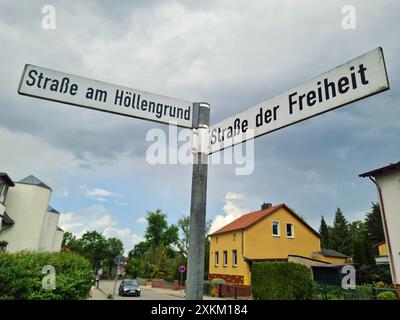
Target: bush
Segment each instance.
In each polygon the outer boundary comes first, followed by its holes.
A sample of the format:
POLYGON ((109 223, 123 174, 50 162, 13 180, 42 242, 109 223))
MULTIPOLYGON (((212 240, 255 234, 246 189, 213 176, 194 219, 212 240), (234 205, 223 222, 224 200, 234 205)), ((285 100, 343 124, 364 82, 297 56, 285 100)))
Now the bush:
POLYGON ((13 253, 0 252, 0 299, 35 300, 65 300, 86 299, 91 286, 92 276, 92 272, 90 262, 86 259, 76 254, 71 253, 37 252, 21 251, 23 252, 13 253), (56 289, 42 289, 42 279, 46 276, 42 272, 42 268, 47 265, 54 266, 56 274, 56 289))
POLYGON ((398 299, 395 293, 391 291, 383 291, 385 292, 380 292, 377 296, 378 300, 396 300, 398 299))
POLYGON ((252 266, 252 293, 255 300, 299 300, 312 299, 314 291, 314 284, 309 269, 302 265, 290 262, 255 262, 252 266))

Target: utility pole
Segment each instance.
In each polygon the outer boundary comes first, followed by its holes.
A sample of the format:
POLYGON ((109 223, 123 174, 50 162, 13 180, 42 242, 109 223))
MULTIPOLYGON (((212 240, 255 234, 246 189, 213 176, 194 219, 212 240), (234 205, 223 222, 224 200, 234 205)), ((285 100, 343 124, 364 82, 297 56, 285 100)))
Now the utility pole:
POLYGON ((192 181, 191 204, 190 221, 188 258, 187 283, 187 291, 186 300, 203 300, 203 295, 204 262, 205 242, 206 204, 207 186, 207 172, 208 166, 207 162, 208 134, 208 130, 210 114, 210 107, 208 103, 193 103, 194 112, 193 123, 193 164, 192 181))

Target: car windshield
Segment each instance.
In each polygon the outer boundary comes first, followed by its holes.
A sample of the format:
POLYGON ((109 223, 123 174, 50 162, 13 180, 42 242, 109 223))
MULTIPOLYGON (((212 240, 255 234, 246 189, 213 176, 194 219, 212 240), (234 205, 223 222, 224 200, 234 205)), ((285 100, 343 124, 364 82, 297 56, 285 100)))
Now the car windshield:
POLYGON ((138 285, 136 280, 127 280, 129 281, 125 281, 124 284, 126 286, 136 286, 138 285))

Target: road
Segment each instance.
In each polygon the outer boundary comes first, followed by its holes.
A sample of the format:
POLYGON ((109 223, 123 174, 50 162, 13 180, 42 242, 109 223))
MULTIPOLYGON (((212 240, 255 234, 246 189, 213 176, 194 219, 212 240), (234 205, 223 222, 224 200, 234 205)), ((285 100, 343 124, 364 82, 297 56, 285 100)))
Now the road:
MULTIPOLYGON (((183 293, 179 293, 172 290, 167 289, 163 289, 153 288, 146 286, 140 286, 141 290, 141 294, 140 297, 122 297, 118 295, 118 289, 121 282, 122 281, 118 281, 115 292, 114 300, 183 300, 184 298, 183 293)), ((112 294, 114 287, 114 281, 110 280, 100 280, 99 290, 95 289, 92 300, 100 300, 107 299, 107 295, 112 294)))
MULTIPOLYGON (((141 294, 140 297, 122 297, 118 295, 118 289, 121 281, 117 281, 116 292, 114 300, 185 300, 184 291, 176 291, 168 289, 154 288, 147 286, 140 286, 141 290, 141 294)), ((94 289, 90 300, 107 300, 107 297, 110 293, 112 295, 114 287, 114 280, 102 280, 100 282, 99 289, 94 289)), ((204 296, 204 300, 224 300, 221 298, 216 298, 204 296)))

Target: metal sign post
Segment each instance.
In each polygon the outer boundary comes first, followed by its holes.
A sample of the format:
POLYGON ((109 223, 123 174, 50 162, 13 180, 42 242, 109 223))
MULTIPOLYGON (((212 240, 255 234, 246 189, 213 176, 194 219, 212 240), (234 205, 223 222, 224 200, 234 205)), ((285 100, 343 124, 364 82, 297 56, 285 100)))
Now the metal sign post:
POLYGON ((114 259, 114 263, 116 259, 117 260, 116 265, 117 263, 117 268, 115 278, 114 286, 113 290, 113 294, 112 296, 114 299, 116 287, 118 279, 119 274, 119 270, 122 258, 124 257, 122 256, 124 255, 120 254, 114 259))
POLYGON ((206 103, 194 103, 194 110, 198 109, 198 122, 194 125, 193 140, 193 162, 192 183, 191 202, 188 257, 188 262, 187 281, 188 285, 186 299, 191 300, 203 300, 204 263, 205 239, 206 207, 207 183, 207 171, 208 167, 207 160, 207 149, 208 145, 207 136, 210 114, 210 106, 206 103))

